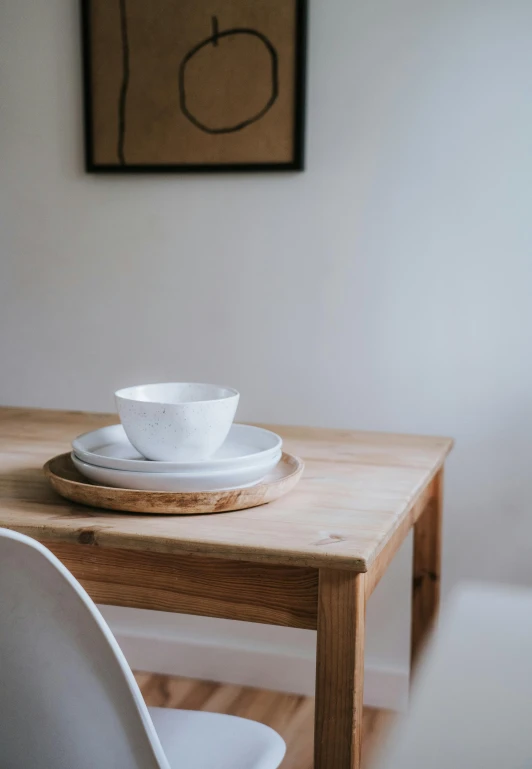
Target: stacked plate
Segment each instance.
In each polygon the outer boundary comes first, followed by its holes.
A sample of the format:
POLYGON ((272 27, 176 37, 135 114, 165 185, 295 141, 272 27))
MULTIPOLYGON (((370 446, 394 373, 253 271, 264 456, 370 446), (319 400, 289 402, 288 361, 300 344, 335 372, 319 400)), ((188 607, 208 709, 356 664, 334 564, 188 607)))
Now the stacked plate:
POLYGON ((282 454, 282 440, 276 433, 257 427, 241 424, 232 424, 225 441, 217 451, 207 459, 191 461, 162 461, 148 459, 136 450, 128 439, 122 425, 116 424, 81 435, 72 442, 72 461, 81 474, 97 484, 127 489, 174 492, 202 492, 231 490, 249 487, 259 483, 278 464, 282 454))

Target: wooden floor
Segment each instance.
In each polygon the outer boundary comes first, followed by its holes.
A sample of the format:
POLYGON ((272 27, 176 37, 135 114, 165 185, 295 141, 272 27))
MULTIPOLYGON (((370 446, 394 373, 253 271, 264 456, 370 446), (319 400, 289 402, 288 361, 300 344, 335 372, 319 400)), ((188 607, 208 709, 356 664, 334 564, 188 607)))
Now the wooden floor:
MULTIPOLYGON (((287 743, 287 754, 281 769, 312 769, 314 703, 312 698, 231 685, 144 673, 137 673, 136 678, 148 706, 160 706, 225 713, 253 719, 268 725, 280 733, 287 743)), ((393 719, 391 712, 367 708, 364 712, 364 763, 366 767, 373 752, 378 745, 393 719)))

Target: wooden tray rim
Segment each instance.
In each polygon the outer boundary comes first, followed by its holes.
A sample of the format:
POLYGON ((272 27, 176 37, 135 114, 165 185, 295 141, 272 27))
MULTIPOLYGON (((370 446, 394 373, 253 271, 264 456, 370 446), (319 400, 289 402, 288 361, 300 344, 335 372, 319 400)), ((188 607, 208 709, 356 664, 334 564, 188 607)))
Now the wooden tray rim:
MULTIPOLYGON (((280 461, 294 465, 293 470, 286 475, 266 483, 262 482, 250 487, 200 492, 176 492, 141 490, 107 486, 94 483, 89 480, 83 481, 71 479, 53 469, 53 464, 59 460, 71 462, 71 452, 65 452, 49 459, 43 466, 44 474, 56 492, 65 499, 97 509, 113 511, 117 513, 126 513, 160 515, 208 514, 236 511, 265 504, 283 496, 295 486, 305 467, 304 461, 295 455, 283 451, 280 461), (182 501, 182 511, 146 510, 129 510, 125 507, 105 507, 96 502, 84 501, 67 495, 58 489, 57 484, 71 488, 74 493, 86 494, 87 490, 107 496, 117 494, 116 504, 127 504, 119 499, 125 494, 132 500, 131 505, 141 504, 146 498, 163 507, 166 502, 168 507, 178 507, 182 501), (287 486, 286 490, 269 499, 266 498, 280 486, 287 486), (227 497, 227 507, 223 506, 223 497, 227 497), (212 506, 208 510, 209 498, 212 498, 212 506), (194 503, 203 509, 194 510, 194 503), (257 499, 262 495, 263 500, 257 499)), ((72 469, 78 472, 72 463, 72 469)))

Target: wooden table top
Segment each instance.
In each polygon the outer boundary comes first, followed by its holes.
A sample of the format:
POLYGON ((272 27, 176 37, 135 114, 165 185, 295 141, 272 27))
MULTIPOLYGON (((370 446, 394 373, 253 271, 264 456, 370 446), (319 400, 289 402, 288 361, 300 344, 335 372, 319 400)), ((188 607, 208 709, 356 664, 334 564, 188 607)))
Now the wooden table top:
POLYGON ((75 504, 61 498, 50 488, 41 467, 50 457, 69 450, 72 439, 79 434, 118 421, 115 415, 0 407, 0 526, 16 530, 43 541, 93 544, 98 546, 168 553, 196 553, 250 561, 366 571, 392 535, 401 524, 443 463, 452 446, 452 439, 285 426, 269 426, 283 437, 286 450, 303 458, 306 464, 303 476, 297 487, 286 496, 265 506, 224 514, 192 516, 161 516, 111 513, 75 504))

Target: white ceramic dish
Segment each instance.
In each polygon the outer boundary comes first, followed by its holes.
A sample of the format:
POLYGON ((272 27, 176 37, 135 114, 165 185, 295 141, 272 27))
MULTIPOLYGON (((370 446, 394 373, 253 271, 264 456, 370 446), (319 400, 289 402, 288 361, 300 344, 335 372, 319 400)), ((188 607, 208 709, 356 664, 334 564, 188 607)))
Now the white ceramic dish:
POLYGON ((88 464, 111 469, 151 473, 213 472, 222 469, 236 468, 259 464, 267 461, 282 449, 282 439, 277 434, 265 429, 249 425, 232 424, 227 439, 210 460, 191 462, 162 462, 149 460, 142 456, 129 442, 122 425, 113 425, 80 435, 72 443, 72 447, 77 457, 88 464))
POLYGON ((258 484, 279 462, 282 453, 280 450, 266 461, 258 465, 252 465, 240 468, 226 468, 215 472, 193 473, 150 473, 118 470, 100 467, 83 462, 72 452, 71 457, 75 466, 82 475, 98 484, 120 488, 150 491, 179 492, 203 492, 231 490, 244 488, 258 484))
POLYGON ((240 395, 236 390, 215 385, 194 383, 159 383, 126 388, 116 391, 115 398, 120 419, 129 440, 138 451, 148 459, 162 461, 192 461, 209 459, 225 441, 234 418, 240 395))

